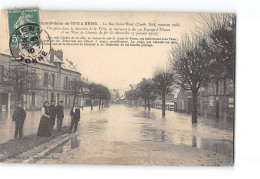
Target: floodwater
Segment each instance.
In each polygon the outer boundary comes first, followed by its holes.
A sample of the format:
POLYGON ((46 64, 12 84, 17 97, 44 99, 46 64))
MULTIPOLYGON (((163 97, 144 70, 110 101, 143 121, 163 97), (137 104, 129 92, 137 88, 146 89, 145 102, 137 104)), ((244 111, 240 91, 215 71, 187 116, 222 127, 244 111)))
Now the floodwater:
MULTIPOLYGON (((122 144, 126 144, 129 146, 141 146, 145 143, 146 144, 158 145, 163 144, 186 146, 194 148, 202 149, 214 152, 231 157, 233 157, 233 121, 219 119, 219 120, 214 119, 198 118, 198 124, 192 125, 190 115, 183 114, 171 111, 166 111, 166 118, 161 118, 161 110, 151 108, 151 112, 145 111, 143 107, 133 108, 123 105, 113 105, 106 109, 90 111, 87 107, 81 113, 81 120, 79 124, 79 133, 67 142, 59 147, 50 154, 53 158, 57 154, 62 154, 77 148, 84 149, 74 152, 74 157, 80 158, 85 155, 88 155, 83 153, 91 149, 95 150, 92 154, 95 159, 99 161, 98 154, 102 153, 102 157, 109 155, 116 157, 118 156, 117 152, 126 152, 131 149, 125 149, 121 151, 116 151, 116 145, 122 144), (99 151, 101 147, 101 152, 99 151)), ((133 150, 139 150, 138 147, 133 150)))

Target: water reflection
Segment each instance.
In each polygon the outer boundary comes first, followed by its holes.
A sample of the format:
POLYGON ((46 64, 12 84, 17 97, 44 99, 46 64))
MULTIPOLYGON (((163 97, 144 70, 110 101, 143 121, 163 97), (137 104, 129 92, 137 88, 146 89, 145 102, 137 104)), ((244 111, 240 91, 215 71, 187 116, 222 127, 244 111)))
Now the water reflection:
POLYGON ((133 116, 136 117, 140 117, 148 119, 156 119, 156 114, 155 116, 154 112, 150 111, 141 111, 137 113, 133 116))
POLYGON ((192 147, 197 147, 197 137, 196 136, 192 136, 192 147))
POLYGON ((160 142, 165 142, 165 138, 167 138, 167 137, 164 130, 157 130, 157 129, 150 126, 144 125, 141 130, 142 135, 142 139, 143 141, 160 142))
POLYGON ((219 153, 225 155, 229 155, 227 156, 233 157, 233 144, 228 141, 219 140, 209 139, 202 139, 201 142, 201 147, 199 148, 202 148, 206 150, 215 151, 213 152, 219 153))
POLYGON ((78 139, 77 140, 77 136, 73 136, 71 139, 71 149, 77 148, 78 147, 80 143, 78 139))
MULTIPOLYGON (((134 143, 139 145, 143 145, 143 143, 151 143, 155 142, 160 143, 165 143, 175 145, 182 145, 200 148, 231 156, 233 155, 233 125, 231 121, 218 119, 219 120, 198 118, 198 124, 192 124, 190 115, 183 114, 171 111, 166 111, 166 116, 162 119, 161 110, 155 109, 151 109, 151 111, 145 111, 143 107, 135 108, 129 108, 123 105, 115 105, 102 110, 94 109, 94 111, 90 111, 89 109, 82 111, 79 126, 79 133, 63 145, 59 146, 54 152, 59 153, 63 153, 69 150, 74 149, 80 146, 88 147, 90 145, 97 145, 98 148, 105 147, 112 150, 114 146, 103 146, 104 143, 108 142, 116 145, 118 143, 134 143)), ((8 114, 2 114, 0 120, 0 133, 1 135, 0 140, 7 137, 1 137, 6 135, 13 138, 14 124, 8 116, 8 114)), ((40 112, 28 112, 28 118, 25 122, 24 134, 36 133, 40 118, 40 112)), ((71 119, 67 117, 67 124, 68 125, 71 119)))
POLYGON ((80 142, 77 137, 77 135, 74 136, 69 140, 63 144, 57 147, 52 153, 64 153, 72 149, 73 149, 77 148, 80 144, 80 142))

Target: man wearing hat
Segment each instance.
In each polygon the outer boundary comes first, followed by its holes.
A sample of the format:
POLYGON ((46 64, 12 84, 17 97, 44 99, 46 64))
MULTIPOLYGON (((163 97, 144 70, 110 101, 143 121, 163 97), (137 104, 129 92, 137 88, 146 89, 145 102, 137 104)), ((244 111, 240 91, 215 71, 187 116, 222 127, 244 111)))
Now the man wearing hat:
POLYGON ((22 138, 23 136, 23 127, 24 121, 26 117, 26 115, 25 111, 22 106, 22 102, 20 101, 18 101, 17 104, 17 106, 14 112, 13 111, 12 120, 15 121, 15 131, 14 138, 16 139, 19 134, 19 138, 22 138))
POLYGON ((56 108, 55 104, 56 106, 56 101, 52 101, 50 107, 49 105, 50 119, 50 125, 51 131, 55 125, 56 113, 56 108))
POLYGON ((57 120, 57 130, 60 131, 61 131, 63 118, 64 118, 64 114, 63 101, 59 101, 59 102, 56 108, 57 120))
POLYGON ((80 109, 77 104, 74 104, 74 106, 71 111, 70 113, 71 117, 71 125, 69 130, 70 134, 74 126, 74 133, 76 133, 79 120, 80 120, 80 109))

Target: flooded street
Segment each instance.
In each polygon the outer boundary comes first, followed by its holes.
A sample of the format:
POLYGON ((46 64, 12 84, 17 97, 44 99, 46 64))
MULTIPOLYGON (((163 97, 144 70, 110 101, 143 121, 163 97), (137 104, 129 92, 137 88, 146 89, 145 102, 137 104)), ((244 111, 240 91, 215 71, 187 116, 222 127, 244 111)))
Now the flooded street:
POLYGON ((90 164, 141 164, 148 165, 152 164, 173 165, 180 165, 184 164, 189 165, 197 164, 201 162, 207 164, 206 160, 212 164, 220 163, 224 162, 220 158, 233 160, 233 121, 229 121, 199 118, 197 125, 191 125, 191 116, 167 110, 165 119, 161 117, 161 110, 153 109, 149 112, 144 110, 142 107, 136 108, 131 108, 124 105, 113 105, 110 107, 102 110, 94 109, 94 111, 89 111, 89 108, 85 108, 81 113, 81 117, 78 134, 66 143, 60 146, 56 149, 45 159, 38 161, 38 163, 75 163, 81 164, 85 163, 90 164))

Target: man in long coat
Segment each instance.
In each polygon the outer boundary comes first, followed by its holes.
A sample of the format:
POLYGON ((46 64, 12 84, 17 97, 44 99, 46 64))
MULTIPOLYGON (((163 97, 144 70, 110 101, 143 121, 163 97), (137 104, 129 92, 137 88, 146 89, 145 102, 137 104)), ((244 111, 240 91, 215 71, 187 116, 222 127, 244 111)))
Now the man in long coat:
POLYGON ((71 111, 70 113, 71 117, 71 125, 69 130, 70 134, 74 126, 74 133, 76 133, 79 120, 80 120, 80 109, 77 104, 74 104, 74 106, 71 111))
POLYGON ((20 100, 18 103, 17 101, 17 106, 14 112, 13 111, 12 120, 15 121, 15 131, 14 138, 16 139, 19 134, 19 138, 22 138, 23 136, 23 129, 24 121, 26 117, 26 113, 22 106, 22 102, 20 100))

